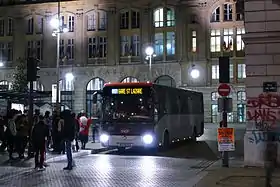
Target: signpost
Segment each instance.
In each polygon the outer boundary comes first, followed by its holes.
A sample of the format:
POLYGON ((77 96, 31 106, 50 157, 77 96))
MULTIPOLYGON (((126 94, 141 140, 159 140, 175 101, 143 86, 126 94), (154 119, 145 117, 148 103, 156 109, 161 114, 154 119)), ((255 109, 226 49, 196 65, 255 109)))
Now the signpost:
MULTIPOLYGON (((230 86, 228 84, 224 83, 223 83, 219 85, 218 90, 218 94, 223 97, 222 98, 223 102, 220 103, 223 103, 222 109, 222 120, 223 128, 227 129, 227 112, 229 112, 225 109, 230 108, 227 106, 228 102, 226 102, 228 98, 226 97, 230 94, 231 90, 230 86)), ((229 158, 228 151, 226 150, 221 150, 223 153, 223 158, 222 163, 223 167, 229 167, 229 158)))
POLYGON ((218 94, 223 97, 225 97, 229 95, 231 91, 231 89, 229 85, 227 84, 220 84, 218 88, 218 94))
POLYGON ((235 141, 234 128, 227 128, 221 127, 223 128, 218 128, 218 149, 220 152, 229 151, 234 151, 235 149, 235 141))

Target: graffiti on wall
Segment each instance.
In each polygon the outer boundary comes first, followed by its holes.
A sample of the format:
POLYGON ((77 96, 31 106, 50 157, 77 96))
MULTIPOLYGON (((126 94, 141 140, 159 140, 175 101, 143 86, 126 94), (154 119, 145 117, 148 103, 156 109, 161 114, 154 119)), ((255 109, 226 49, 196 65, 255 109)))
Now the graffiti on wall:
MULTIPOLYGON (((258 143, 266 141, 268 136, 266 131, 268 130, 273 132, 277 125, 279 124, 280 120, 280 95, 276 93, 263 93, 258 96, 259 97, 249 98, 247 100, 247 116, 248 122, 252 122, 254 124, 255 130, 252 131, 252 137, 249 138, 249 142, 258 144, 258 143)), ((278 133, 274 132, 275 140, 275 141, 279 141, 280 139, 280 133, 278 133)))

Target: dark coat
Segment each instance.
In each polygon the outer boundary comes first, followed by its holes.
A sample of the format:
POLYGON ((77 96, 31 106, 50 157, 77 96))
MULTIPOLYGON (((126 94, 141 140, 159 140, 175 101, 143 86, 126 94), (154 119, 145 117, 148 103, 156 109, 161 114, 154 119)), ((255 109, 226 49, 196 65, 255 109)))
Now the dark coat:
POLYGON ((69 111, 64 111, 63 116, 64 123, 63 130, 62 129, 63 136, 65 140, 73 141, 75 137, 76 131, 76 124, 75 119, 71 116, 71 112, 69 111))
POLYGON ((45 140, 49 135, 49 131, 47 126, 44 122, 44 121, 40 120, 42 121, 40 121, 36 124, 34 126, 32 132, 32 141, 33 145, 44 145, 45 140))

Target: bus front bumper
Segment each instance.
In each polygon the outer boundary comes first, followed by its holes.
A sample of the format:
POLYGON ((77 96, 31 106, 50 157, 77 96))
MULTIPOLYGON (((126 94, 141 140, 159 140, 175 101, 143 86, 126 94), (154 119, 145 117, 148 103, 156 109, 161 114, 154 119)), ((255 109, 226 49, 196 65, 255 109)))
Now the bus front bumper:
POLYGON ((152 148, 156 146, 156 141, 155 136, 154 136, 151 134, 146 134, 142 136, 141 135, 137 136, 131 136, 113 135, 101 134, 100 139, 102 146, 107 147, 113 148, 126 147, 137 147, 152 148))

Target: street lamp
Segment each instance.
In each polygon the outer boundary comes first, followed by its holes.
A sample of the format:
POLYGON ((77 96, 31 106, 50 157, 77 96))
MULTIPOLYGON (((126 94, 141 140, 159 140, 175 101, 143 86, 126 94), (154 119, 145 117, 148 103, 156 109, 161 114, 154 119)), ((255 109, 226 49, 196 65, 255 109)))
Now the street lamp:
POLYGON ((68 81, 71 82, 74 80, 74 76, 73 73, 69 72, 70 73, 66 73, 65 78, 68 83, 68 81))
POLYGON ((152 66, 151 68, 152 64, 152 58, 155 57, 154 50, 154 48, 150 46, 148 46, 145 50, 146 55, 147 55, 146 59, 149 60, 149 78, 151 82, 152 80, 151 81, 152 78, 152 74, 151 70, 152 66))
POLYGON ((193 79, 197 79, 200 75, 200 74, 199 70, 195 69, 192 69, 190 73, 190 74, 193 79))
POLYGON ((62 26, 60 17, 61 13, 61 0, 58 0, 58 7, 57 5, 58 10, 57 17, 54 17, 50 22, 51 27, 54 29, 52 33, 52 36, 56 37, 57 41, 57 49, 56 66, 57 75, 56 80, 56 109, 58 113, 60 109, 59 104, 59 93, 60 87, 59 89, 60 73, 60 38, 60 34, 63 33, 68 32, 68 28, 63 26, 62 26))
POLYGON ((0 67, 3 67, 4 65, 4 63, 2 62, 0 62, 0 67))

